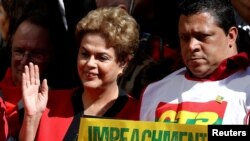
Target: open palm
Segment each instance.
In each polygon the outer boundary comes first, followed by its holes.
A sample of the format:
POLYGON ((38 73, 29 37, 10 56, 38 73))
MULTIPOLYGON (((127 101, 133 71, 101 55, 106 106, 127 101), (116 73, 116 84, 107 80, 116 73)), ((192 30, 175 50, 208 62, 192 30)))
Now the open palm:
POLYGON ((39 69, 37 65, 33 65, 33 63, 29 63, 29 66, 25 66, 25 72, 23 73, 22 80, 22 86, 23 100, 25 111, 25 113, 29 116, 40 114, 45 110, 47 104, 48 98, 48 90, 47 79, 43 80, 42 84, 40 86, 39 69))

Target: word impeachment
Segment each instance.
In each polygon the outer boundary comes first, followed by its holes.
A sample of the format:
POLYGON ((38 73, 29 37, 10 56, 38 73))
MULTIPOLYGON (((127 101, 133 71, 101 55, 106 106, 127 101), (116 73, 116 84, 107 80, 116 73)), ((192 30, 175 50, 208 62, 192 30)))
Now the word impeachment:
POLYGON ((197 132, 188 132, 171 130, 157 130, 143 129, 143 130, 139 128, 126 128, 108 127, 92 126, 88 126, 88 141, 206 141, 207 139, 207 133, 197 132))

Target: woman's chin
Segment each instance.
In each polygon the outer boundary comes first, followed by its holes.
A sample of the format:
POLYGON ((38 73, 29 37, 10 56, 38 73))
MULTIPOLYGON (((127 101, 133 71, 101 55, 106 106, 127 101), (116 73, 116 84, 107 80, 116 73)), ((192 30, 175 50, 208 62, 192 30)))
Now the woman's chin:
POLYGON ((88 88, 91 89, 100 87, 101 86, 94 82, 84 82, 83 84, 84 88, 88 88))

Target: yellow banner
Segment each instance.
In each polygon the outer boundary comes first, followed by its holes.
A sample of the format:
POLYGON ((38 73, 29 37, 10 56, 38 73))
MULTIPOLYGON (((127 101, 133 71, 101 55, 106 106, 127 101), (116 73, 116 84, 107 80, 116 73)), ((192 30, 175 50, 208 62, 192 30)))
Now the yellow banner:
POLYGON ((190 125, 178 124, 158 122, 152 122, 125 120, 110 119, 92 118, 81 118, 78 141, 208 141, 207 129, 207 125, 190 125))

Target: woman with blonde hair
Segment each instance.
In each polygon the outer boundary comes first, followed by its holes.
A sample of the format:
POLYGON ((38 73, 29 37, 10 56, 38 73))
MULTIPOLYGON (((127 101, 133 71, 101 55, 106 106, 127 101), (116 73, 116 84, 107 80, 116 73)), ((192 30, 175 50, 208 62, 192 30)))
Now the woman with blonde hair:
POLYGON ((123 8, 114 7, 108 8, 99 8, 90 12, 82 19, 78 23, 76 29, 76 37, 79 48, 78 50, 77 67, 79 77, 82 83, 82 87, 71 90, 52 91, 48 92, 47 79, 43 80, 40 86, 39 72, 39 68, 35 65, 31 63, 25 67, 25 71, 23 74, 23 96, 25 111, 24 122, 20 134, 20 140, 51 140, 56 141, 77 139, 80 118, 84 115, 99 117, 104 117, 120 119, 137 119, 137 102, 130 96, 118 87, 117 80, 130 60, 133 55, 133 53, 137 48, 139 40, 139 28, 137 23, 123 8))

